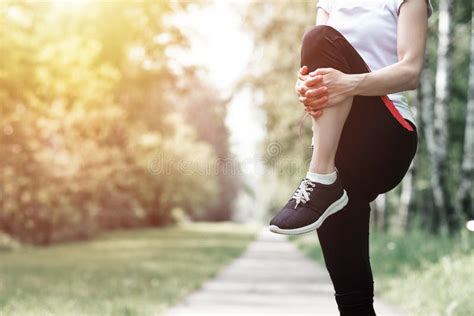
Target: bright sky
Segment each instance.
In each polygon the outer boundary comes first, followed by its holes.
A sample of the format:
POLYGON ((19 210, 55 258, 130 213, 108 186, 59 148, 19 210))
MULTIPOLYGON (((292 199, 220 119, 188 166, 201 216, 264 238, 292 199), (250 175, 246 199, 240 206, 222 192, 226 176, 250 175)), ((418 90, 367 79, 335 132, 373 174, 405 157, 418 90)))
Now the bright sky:
MULTIPOLYGON (((219 88, 224 97, 234 92, 233 87, 245 72, 253 49, 252 37, 243 30, 239 11, 247 5, 248 0, 229 0, 225 1, 215 0, 212 4, 204 8, 197 8, 190 13, 186 24, 192 29, 191 38, 193 63, 202 65, 209 70, 209 78, 214 85, 219 88)), ((230 129, 232 149, 240 163, 246 183, 257 192, 261 182, 264 169, 258 144, 263 140, 265 119, 254 97, 250 91, 246 90, 235 95, 229 108, 226 123, 230 129)), ((247 221, 260 215, 259 210, 265 209, 260 204, 260 200, 242 192, 238 198, 234 215, 235 219, 241 221, 247 221)))
MULTIPOLYGON (((190 37, 192 48, 191 59, 194 63, 203 65, 209 72, 209 79, 219 88, 225 97, 232 93, 234 84, 238 81, 245 72, 253 46, 252 39, 243 29, 239 10, 245 7, 249 1, 237 0, 219 1, 217 0, 203 7, 192 7, 186 19, 184 24, 190 37)), ((239 158, 246 161, 256 158, 258 152, 257 147, 259 142, 264 136, 263 116, 248 90, 236 95, 229 109, 229 114, 226 121, 231 131, 232 148, 239 158)))
POLYGON ((251 38, 241 30, 241 21, 237 11, 240 8, 246 5, 243 1, 216 1, 211 4, 201 7, 193 7, 188 18, 188 22, 192 29, 192 37, 190 38, 193 45, 193 49, 192 56, 196 61, 205 65, 210 71, 210 76, 214 83, 221 88, 228 89, 243 72, 247 63, 252 46, 251 38))

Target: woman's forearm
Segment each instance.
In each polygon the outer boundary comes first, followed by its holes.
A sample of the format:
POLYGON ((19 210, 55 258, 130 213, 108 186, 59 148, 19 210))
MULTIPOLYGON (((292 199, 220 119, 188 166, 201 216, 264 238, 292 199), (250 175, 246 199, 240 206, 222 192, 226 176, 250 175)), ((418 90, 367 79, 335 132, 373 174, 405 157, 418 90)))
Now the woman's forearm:
POLYGON ((417 88, 419 80, 419 74, 413 66, 402 61, 377 70, 372 72, 359 74, 350 74, 349 78, 352 88, 350 91, 350 95, 356 95, 373 96, 384 95, 409 90, 413 90, 417 88))

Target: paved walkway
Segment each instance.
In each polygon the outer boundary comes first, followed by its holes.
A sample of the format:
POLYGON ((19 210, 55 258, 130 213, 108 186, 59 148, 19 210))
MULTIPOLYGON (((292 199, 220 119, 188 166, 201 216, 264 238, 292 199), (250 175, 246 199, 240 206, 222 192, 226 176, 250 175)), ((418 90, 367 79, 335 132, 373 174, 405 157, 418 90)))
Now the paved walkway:
MULTIPOLYGON (((333 288, 326 270, 322 267, 302 254, 295 245, 287 240, 286 236, 275 234, 263 229, 257 239, 249 245, 243 255, 221 270, 215 278, 205 283, 201 289, 185 298, 182 302, 170 310, 167 316, 241 315, 258 316, 292 316, 339 315, 333 293, 333 288)), ((402 316, 376 299, 375 308, 378 315, 387 316, 402 316)))

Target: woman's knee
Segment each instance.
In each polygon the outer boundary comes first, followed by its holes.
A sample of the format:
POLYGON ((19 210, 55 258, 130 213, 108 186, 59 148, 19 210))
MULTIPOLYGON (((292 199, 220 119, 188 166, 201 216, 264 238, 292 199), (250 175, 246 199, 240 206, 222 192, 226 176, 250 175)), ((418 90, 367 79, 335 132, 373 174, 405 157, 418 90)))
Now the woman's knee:
POLYGON ((324 45, 328 40, 328 35, 332 28, 326 25, 316 25, 311 28, 307 31, 305 33, 302 40, 302 54, 308 54, 314 55, 315 52, 324 48, 326 46, 324 45))
POLYGON ((338 32, 333 27, 326 25, 317 25, 306 31, 303 37, 301 51, 301 66, 306 65, 310 71, 323 67, 331 67, 344 72, 349 72, 349 66, 344 57, 344 53, 341 48, 334 43, 334 36, 338 36, 338 32))
POLYGON ((311 43, 315 41, 324 40, 329 34, 335 30, 334 28, 328 25, 315 25, 306 31, 303 36, 303 46, 308 45, 308 43, 311 43))

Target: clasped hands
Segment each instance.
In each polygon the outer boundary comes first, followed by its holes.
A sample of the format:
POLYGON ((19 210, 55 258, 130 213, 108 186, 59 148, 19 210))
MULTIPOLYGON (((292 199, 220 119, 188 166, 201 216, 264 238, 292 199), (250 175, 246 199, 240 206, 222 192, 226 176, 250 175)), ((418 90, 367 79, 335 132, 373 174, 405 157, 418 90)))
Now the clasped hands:
POLYGON ((299 100, 304 106, 305 111, 316 118, 322 115, 322 109, 338 104, 351 95, 352 85, 348 75, 334 68, 319 68, 311 72, 310 73, 307 66, 304 66, 299 69, 295 89, 299 96, 299 100))

